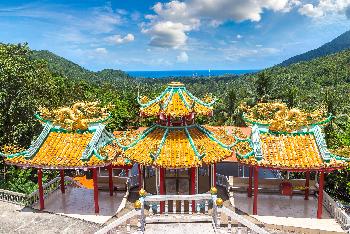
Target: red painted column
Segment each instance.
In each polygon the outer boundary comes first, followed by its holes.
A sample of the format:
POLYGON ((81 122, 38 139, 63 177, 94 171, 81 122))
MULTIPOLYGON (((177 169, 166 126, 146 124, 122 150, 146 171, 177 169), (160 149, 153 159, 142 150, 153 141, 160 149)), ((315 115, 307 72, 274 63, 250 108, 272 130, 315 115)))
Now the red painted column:
POLYGON ((319 186, 318 201, 317 218, 320 219, 322 218, 323 200, 323 196, 324 184, 324 173, 322 170, 320 173, 319 182, 319 186))
POLYGON ((99 196, 98 192, 98 188, 97 173, 97 169, 95 168, 92 169, 93 175, 93 179, 94 195, 94 201, 95 209, 95 213, 99 213, 99 209, 98 194, 99 196))
MULTIPOLYGON (((159 174, 160 178, 160 185, 159 189, 160 195, 165 195, 165 169, 163 168, 159 168, 160 172, 159 174)), ((160 202, 160 211, 161 213, 164 212, 165 208, 165 202, 163 201, 164 202, 160 202)))
POLYGON ((247 195, 248 197, 252 197, 252 182, 253 172, 253 168, 251 165, 249 168, 249 183, 247 191, 247 195))
POLYGON ((258 167, 254 167, 254 196, 253 211, 253 215, 257 215, 257 209, 258 193, 258 172, 259 168, 258 167))
POLYGON ((114 191, 113 182, 113 169, 111 164, 108 168, 109 180, 109 188, 110 196, 113 196, 113 189, 114 191))
MULTIPOLYGON (((191 170, 190 178, 191 182, 191 192, 190 190, 191 195, 194 195, 196 193, 195 186, 196 182, 195 184, 196 180, 196 168, 194 167, 192 167, 191 170)), ((192 201, 192 212, 195 212, 195 201, 192 201)))
POLYGON ((138 180, 139 184, 139 190, 143 187, 142 184, 142 173, 141 166, 142 165, 138 164, 138 171, 139 177, 138 178, 139 182, 138 180))
POLYGON ((310 173, 308 170, 305 174, 305 195, 304 200, 309 200, 309 187, 310 173))
POLYGON ((38 179, 39 195, 39 200, 40 210, 43 210, 44 208, 44 194, 43 190, 42 179, 43 173, 41 168, 38 168, 37 175, 38 173, 38 179))
POLYGON ((213 167, 213 187, 216 187, 216 168, 217 170, 216 166, 216 162, 213 167))
POLYGON ((64 169, 60 170, 60 184, 61 192, 64 193, 65 193, 65 189, 64 178, 64 170, 62 170, 64 169))

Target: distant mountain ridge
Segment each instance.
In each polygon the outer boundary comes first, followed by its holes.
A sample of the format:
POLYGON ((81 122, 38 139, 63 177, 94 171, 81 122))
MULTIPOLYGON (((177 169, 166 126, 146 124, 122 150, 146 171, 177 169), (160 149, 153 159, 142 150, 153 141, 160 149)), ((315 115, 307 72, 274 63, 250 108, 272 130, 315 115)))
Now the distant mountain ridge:
POLYGON ((110 80, 111 81, 116 81, 116 80, 129 77, 128 74, 120 70, 106 69, 96 72, 91 71, 86 69, 75 63, 57 55, 47 50, 41 50, 37 51, 33 50, 31 55, 33 59, 41 59, 46 61, 51 72, 58 75, 73 79, 88 80, 96 82, 106 81, 110 80))
POLYGON ((308 61, 313 59, 331 54, 339 52, 343 50, 348 49, 350 48, 350 30, 349 30, 331 41, 323 45, 316 49, 311 50, 302 54, 294 56, 284 61, 280 64, 278 65, 282 66, 286 66, 291 64, 300 62, 304 61, 308 61))

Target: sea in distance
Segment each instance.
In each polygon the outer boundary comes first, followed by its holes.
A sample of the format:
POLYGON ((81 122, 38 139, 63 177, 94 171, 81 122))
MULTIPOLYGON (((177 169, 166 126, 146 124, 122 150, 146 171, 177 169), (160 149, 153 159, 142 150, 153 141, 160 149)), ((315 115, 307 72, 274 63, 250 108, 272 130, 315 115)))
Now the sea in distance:
POLYGON ((205 77, 212 76, 235 75, 240 75, 249 73, 253 73, 258 71, 260 70, 166 70, 162 71, 126 71, 129 75, 133 77, 146 78, 156 78, 177 77, 196 77, 207 76, 205 77))

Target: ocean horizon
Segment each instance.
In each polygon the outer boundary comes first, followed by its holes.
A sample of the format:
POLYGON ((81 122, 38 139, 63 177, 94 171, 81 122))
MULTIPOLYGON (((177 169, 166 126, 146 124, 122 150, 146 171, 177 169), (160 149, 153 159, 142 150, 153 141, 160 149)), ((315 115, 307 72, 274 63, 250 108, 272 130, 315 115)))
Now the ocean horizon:
POLYGON ((256 69, 253 69, 249 70, 171 70, 149 71, 126 71, 126 73, 133 77, 140 78, 156 78, 177 77, 198 77, 207 76, 205 77, 212 76, 235 75, 239 75, 251 73, 254 73, 258 71, 260 71, 256 69))

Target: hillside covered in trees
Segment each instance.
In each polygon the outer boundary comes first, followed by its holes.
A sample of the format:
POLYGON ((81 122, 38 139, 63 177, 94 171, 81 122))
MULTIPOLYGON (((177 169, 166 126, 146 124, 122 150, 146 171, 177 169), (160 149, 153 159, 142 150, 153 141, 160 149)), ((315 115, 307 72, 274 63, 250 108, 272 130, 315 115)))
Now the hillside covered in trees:
POLYGON ((308 61, 316 58, 332 54, 350 48, 350 31, 347 31, 331 41, 313 50, 311 50, 302 54, 294 56, 282 62, 280 65, 285 66, 295 63, 304 61, 308 61))
MULTIPOLYGON (((136 99, 138 93, 152 97, 158 94, 168 82, 175 78, 159 79, 141 79, 128 77, 124 72, 112 70, 104 70, 100 72, 92 72, 49 52, 33 52, 25 45, 0 44, 0 102, 2 107, 0 111, 0 146, 11 144, 27 147, 32 139, 40 132, 41 128, 32 115, 42 106, 51 108, 65 105, 69 105, 78 100, 87 101, 99 100, 102 104, 113 103, 112 119, 108 127, 113 130, 122 130, 132 126, 147 125, 153 121, 140 119, 136 99)), ((207 93, 211 93, 218 98, 214 116, 205 121, 213 125, 244 125, 239 107, 244 102, 252 106, 259 101, 285 101, 289 107, 298 107, 304 109, 315 109, 323 106, 337 117, 325 130, 330 148, 337 148, 350 145, 350 126, 349 122, 350 108, 350 49, 338 53, 306 62, 299 63, 288 66, 276 66, 257 73, 238 76, 187 78, 176 78, 177 81, 183 82, 192 93, 198 96, 202 96, 207 93)), ((346 169, 327 176, 327 190, 335 196, 344 201, 350 202, 350 170, 346 169)), ((0 186, 23 192, 29 191, 36 186, 34 174, 27 170, 23 182, 14 181, 17 175, 23 171, 11 167, 7 169, 7 180, 0 180, 0 186)))

